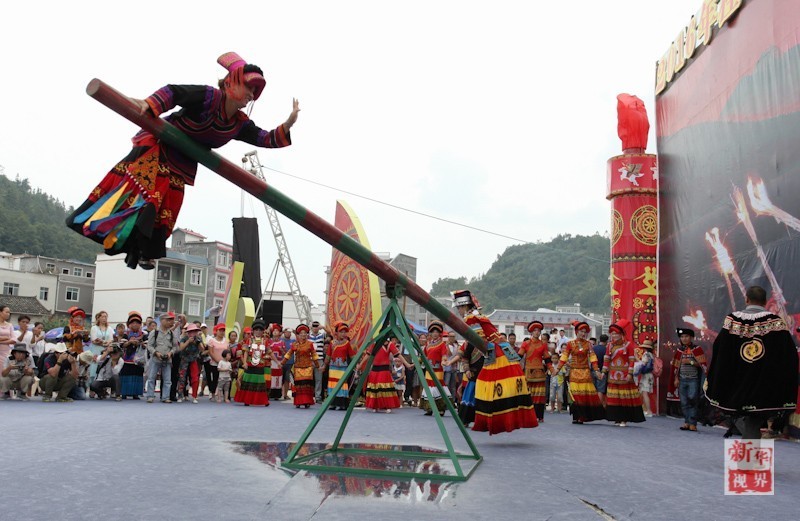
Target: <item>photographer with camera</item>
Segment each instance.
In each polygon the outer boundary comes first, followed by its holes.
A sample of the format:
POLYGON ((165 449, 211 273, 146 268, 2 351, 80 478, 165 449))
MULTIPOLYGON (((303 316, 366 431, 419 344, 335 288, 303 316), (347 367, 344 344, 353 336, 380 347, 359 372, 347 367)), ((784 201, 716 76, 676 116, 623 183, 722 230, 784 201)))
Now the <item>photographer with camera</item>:
POLYGON ((106 389, 110 388, 111 393, 116 396, 116 401, 121 401, 122 399, 120 392, 120 378, 119 374, 125 364, 122 358, 122 350, 118 343, 112 343, 104 349, 104 350, 97 360, 98 367, 96 379, 91 385, 91 389, 96 395, 97 399, 101 400, 106 397, 106 389))
POLYGON ((180 340, 178 351, 180 354, 180 363, 178 371, 178 380, 176 394, 178 404, 183 401, 186 384, 187 370, 189 373, 193 392, 192 397, 193 403, 198 403, 197 399, 199 383, 201 353, 205 351, 205 346, 202 338, 200 334, 201 329, 196 323, 191 323, 187 326, 185 334, 180 340))
POLYGON ((17 400, 28 400, 28 394, 34 379, 34 366, 25 343, 17 342, 12 349, 10 357, 2 361, 2 370, 0 370, 0 399, 8 399, 7 393, 11 390, 17 390, 17 400))
POLYGON ((58 393, 56 401, 61 402, 70 402, 74 400, 68 396, 76 385, 76 380, 78 376, 78 363, 76 355, 71 352, 67 352, 67 346, 63 343, 57 343, 52 353, 50 353, 44 363, 45 376, 42 379, 41 386, 44 391, 42 402, 50 402, 54 391, 58 393))
POLYGON ((177 337, 174 330, 175 312, 166 312, 160 316, 160 327, 149 335, 147 348, 152 355, 148 366, 147 391, 147 403, 153 403, 155 396, 155 384, 157 376, 161 373, 162 384, 161 389, 161 403, 171 403, 170 397, 172 365, 172 357, 178 346, 177 337))

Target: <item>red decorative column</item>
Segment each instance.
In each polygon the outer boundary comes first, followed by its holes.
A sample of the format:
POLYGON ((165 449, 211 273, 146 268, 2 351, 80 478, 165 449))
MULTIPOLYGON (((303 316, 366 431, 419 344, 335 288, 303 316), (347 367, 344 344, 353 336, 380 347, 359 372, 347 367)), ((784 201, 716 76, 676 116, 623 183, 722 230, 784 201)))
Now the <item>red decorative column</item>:
MULTIPOLYGON (((622 317, 630 320, 633 329, 631 341, 640 346, 646 339, 656 342, 658 329, 657 314, 658 295, 657 289, 658 207, 658 173, 657 156, 645 153, 649 124, 643 102, 635 96, 620 94, 618 98, 618 133, 623 145, 623 154, 609 159, 607 164, 608 188, 607 198, 612 203, 611 228, 611 268, 610 273, 612 314, 614 322, 622 317)), ((651 408, 657 412, 657 391, 651 394, 651 408)))

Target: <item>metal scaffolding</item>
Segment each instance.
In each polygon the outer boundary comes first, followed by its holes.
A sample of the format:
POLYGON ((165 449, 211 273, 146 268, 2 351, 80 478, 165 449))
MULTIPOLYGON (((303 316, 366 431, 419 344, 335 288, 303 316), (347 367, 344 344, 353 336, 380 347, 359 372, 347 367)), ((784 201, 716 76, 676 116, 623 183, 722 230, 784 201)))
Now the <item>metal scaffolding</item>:
MULTIPOLYGON (((284 269, 291 294, 301 322, 308 324, 312 322, 311 310, 308 299, 301 292, 289 251, 279 220, 277 211, 264 202, 264 206, 276 244, 278 255, 278 259, 284 269)), ((245 154, 242 161, 248 171, 266 183, 262 165, 256 151, 252 151, 245 154)), ((257 314, 263 303, 263 293, 257 308, 257 314)))

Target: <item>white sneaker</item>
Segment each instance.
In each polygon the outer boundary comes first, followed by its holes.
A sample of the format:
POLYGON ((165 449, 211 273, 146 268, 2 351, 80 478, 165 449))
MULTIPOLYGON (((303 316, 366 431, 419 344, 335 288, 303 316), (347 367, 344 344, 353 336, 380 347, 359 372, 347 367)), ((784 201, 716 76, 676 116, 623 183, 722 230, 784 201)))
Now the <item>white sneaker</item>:
POLYGON ((625 422, 620 422, 619 425, 619 427, 626 427, 627 425, 627 423, 625 422))
POLYGON ((192 402, 192 403, 197 404, 198 402, 198 401, 195 397, 192 402))
POLYGON ((177 401, 177 403, 181 403, 183 402, 183 398, 178 398, 177 401))

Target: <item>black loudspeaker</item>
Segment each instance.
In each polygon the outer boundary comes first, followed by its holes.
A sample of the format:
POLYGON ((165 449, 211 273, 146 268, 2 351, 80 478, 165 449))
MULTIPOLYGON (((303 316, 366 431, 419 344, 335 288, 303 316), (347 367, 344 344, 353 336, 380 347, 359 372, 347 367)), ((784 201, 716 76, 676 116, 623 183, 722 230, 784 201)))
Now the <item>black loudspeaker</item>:
POLYGON ((279 300, 264 300, 257 318, 261 318, 267 325, 274 323, 283 325, 283 306, 284 302, 279 300))
POLYGON ((243 281, 244 285, 242 295, 258 301, 262 296, 260 268, 258 225, 256 218, 233 218, 233 260, 244 263, 243 281))

